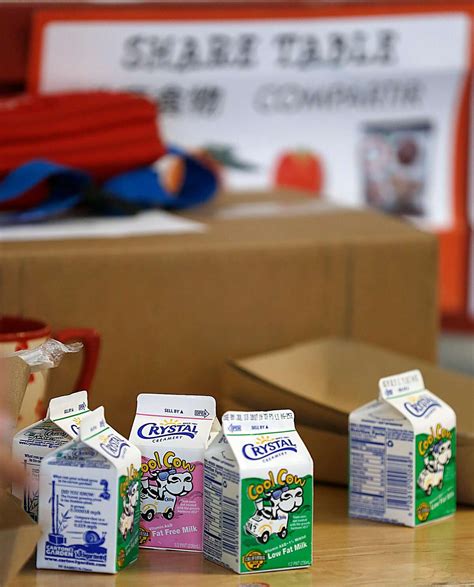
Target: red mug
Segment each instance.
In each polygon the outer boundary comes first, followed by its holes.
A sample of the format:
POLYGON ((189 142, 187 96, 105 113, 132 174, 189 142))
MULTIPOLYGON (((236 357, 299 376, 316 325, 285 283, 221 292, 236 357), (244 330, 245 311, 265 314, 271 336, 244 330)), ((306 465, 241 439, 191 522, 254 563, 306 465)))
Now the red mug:
MULTIPOLYGON (((86 328, 70 328, 53 331, 52 327, 43 321, 17 316, 0 316, 0 354, 5 356, 17 351, 35 348, 43 343, 49 338, 54 338, 64 343, 79 341, 83 343, 84 347, 82 364, 79 375, 73 390, 89 389, 96 370, 100 345, 100 336, 94 329, 86 328)), ((20 412, 19 422, 21 429, 45 417, 46 411, 45 399, 48 370, 31 374, 20 412)))

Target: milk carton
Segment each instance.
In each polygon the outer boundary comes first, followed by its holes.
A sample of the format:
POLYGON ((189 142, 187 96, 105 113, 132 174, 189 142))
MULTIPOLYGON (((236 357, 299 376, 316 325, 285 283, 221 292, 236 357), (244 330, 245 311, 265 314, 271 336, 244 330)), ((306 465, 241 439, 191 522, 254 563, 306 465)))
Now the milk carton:
POLYGON ((207 396, 181 395, 142 394, 137 397, 137 412, 129 439, 139 447, 142 453, 142 477, 140 546, 148 548, 160 548, 202 551, 203 513, 203 487, 204 453, 217 422, 215 418, 215 399, 207 396))
POLYGON ((12 449, 14 458, 24 465, 27 475, 28 482, 24 486, 16 485, 12 486, 12 493, 21 500, 25 511, 36 521, 38 516, 39 488, 39 474, 41 461, 47 454, 71 441, 71 439, 77 436, 81 419, 89 412, 87 394, 86 390, 51 399, 45 419, 29 426, 15 434, 12 449))
POLYGON ((43 532, 37 548, 37 568, 115 573, 136 560, 138 555, 140 502, 140 475, 141 455, 136 447, 107 425, 104 416, 104 411, 101 406, 82 419, 78 438, 46 456, 43 460, 40 471, 40 490, 39 523, 43 532))
POLYGON ((266 412, 228 412, 223 416, 222 429, 205 453, 205 503, 204 556, 210 560, 223 565, 239 573, 259 572, 304 567, 312 564, 313 462, 309 453, 295 429, 293 412, 289 410, 277 410, 266 412))
POLYGON ((456 508, 456 417, 454 411, 443 401, 425 388, 422 376, 418 369, 381 379, 379 383, 379 399, 369 403, 352 412, 349 419, 350 463, 350 516, 371 519, 410 526, 416 526, 453 515, 456 508))

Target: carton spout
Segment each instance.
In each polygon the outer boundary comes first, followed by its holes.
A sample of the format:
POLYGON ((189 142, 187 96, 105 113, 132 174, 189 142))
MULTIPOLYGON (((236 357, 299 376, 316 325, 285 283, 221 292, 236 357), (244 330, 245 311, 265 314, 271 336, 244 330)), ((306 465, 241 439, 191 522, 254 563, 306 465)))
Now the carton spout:
POLYGON ((105 431, 108 427, 104 413, 104 407, 100 406, 88 414, 82 419, 79 430, 79 437, 81 441, 85 442, 101 432, 105 431))

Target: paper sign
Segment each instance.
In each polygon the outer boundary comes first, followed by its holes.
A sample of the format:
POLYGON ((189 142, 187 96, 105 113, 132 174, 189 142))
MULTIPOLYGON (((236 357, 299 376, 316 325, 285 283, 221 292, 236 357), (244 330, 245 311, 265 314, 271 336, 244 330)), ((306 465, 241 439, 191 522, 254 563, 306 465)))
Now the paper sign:
POLYGON ((31 87, 46 92, 103 87, 134 90, 147 93, 159 102, 165 139, 195 150, 204 151, 220 164, 225 185, 232 189, 262 189, 284 185, 298 177, 299 186, 313 192, 323 192, 339 204, 350 205, 369 204, 387 211, 425 219, 433 227, 450 228, 455 221, 455 149, 463 91, 470 58, 470 24, 468 15, 461 12, 394 15, 363 14, 363 9, 352 8, 353 16, 336 12, 304 9, 295 9, 284 18, 270 8, 259 12, 201 9, 192 15, 184 11, 171 13, 162 8, 154 10, 65 12, 41 16, 37 21, 31 75, 31 87))

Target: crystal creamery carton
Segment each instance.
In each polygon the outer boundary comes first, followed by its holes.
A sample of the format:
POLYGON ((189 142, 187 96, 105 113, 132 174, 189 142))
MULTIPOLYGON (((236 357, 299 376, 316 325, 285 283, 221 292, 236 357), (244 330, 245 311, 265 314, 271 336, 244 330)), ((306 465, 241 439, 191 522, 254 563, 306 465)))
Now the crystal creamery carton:
POLYGON ((142 451, 142 478, 140 543, 141 547, 202 551, 204 453, 214 429, 218 426, 215 416, 216 407, 214 398, 207 396, 151 394, 140 394, 137 399, 137 412, 129 439, 142 451))
POLYGON ((313 463, 310 454, 295 429, 293 412, 289 410, 277 410, 265 412, 228 412, 223 416, 222 430, 216 437, 206 452, 205 465, 205 505, 204 556, 210 560, 223 565, 239 573, 260 572, 304 567, 312 565, 313 463))
POLYGON ((379 399, 369 403, 352 412, 349 419, 350 461, 350 516, 371 519, 410 526, 422 525, 454 514, 456 507, 456 417, 454 411, 443 401, 425 388, 422 374, 416 370, 381 379, 379 383, 379 399))
POLYGON ((39 474, 41 461, 50 452, 66 444, 78 435, 80 420, 89 412, 87 394, 86 390, 51 399, 45 419, 23 429, 14 436, 12 449, 14 458, 19 462, 23 463, 28 481, 25 485, 14 485, 11 492, 21 500, 25 511, 36 521, 38 516, 39 488, 39 474))
POLYGON ((138 555, 140 503, 140 472, 141 458, 140 451, 127 440, 107 425, 104 416, 104 411, 101 406, 83 418, 77 438, 46 456, 42 462, 40 472, 39 524, 43 533, 37 548, 37 568, 115 573, 136 560, 138 555))

